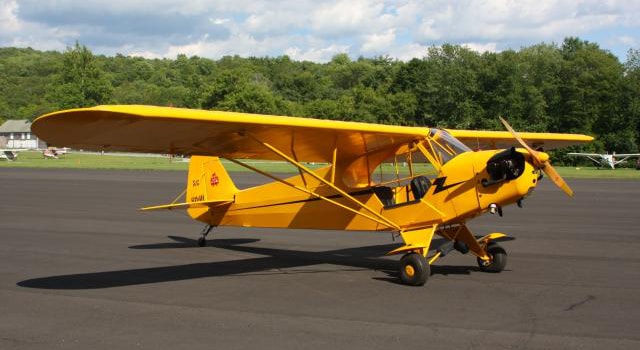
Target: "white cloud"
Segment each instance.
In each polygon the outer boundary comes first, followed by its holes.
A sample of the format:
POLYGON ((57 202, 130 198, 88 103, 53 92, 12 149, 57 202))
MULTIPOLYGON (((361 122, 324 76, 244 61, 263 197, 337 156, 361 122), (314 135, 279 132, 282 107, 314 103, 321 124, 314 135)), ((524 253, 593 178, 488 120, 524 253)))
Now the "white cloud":
POLYGON ((338 0, 340 1, 322 3, 312 13, 310 26, 316 35, 321 36, 335 36, 350 35, 369 32, 373 28, 377 28, 384 27, 392 17, 383 12, 384 8, 384 2, 375 0, 374 1, 358 0, 338 0))
POLYGON ((228 18, 210 18, 210 22, 216 25, 222 25, 230 22, 230 19, 228 18))
POLYGON ((365 35, 361 48, 361 52, 368 54, 382 54, 387 53, 394 44, 396 36, 394 29, 389 29, 384 32, 379 34, 377 33, 365 35))
POLYGON ((349 48, 348 46, 340 45, 328 45, 330 46, 317 48, 313 47, 303 50, 297 47, 290 47, 285 49, 284 53, 290 57, 295 60, 307 61, 322 62, 328 62, 331 58, 337 54, 341 53, 348 52, 349 48))
POLYGON ((158 0, 150 1, 128 0, 0 0, 0 46, 31 46, 37 49, 62 49, 78 40, 98 53, 112 54, 118 52, 149 57, 173 57, 180 53, 216 58, 223 55, 272 56, 287 54, 293 58, 327 62, 336 53, 347 52, 353 57, 385 54, 404 60, 425 55, 427 47, 444 43, 463 44, 480 52, 522 47, 539 41, 560 42, 565 36, 578 36, 591 41, 600 41, 601 46, 625 52, 631 46, 637 46, 640 23, 640 1, 600 0, 586 0, 572 2, 557 0, 460 0, 456 1, 440 0, 328 0, 324 1, 306 0, 190 0, 158 0))
POLYGON ((68 29, 48 26, 40 23, 34 23, 22 20, 19 16, 19 1, 8 0, 0 2, 0 46, 31 47, 43 50, 62 50, 66 47, 65 38, 75 35, 78 32, 68 29))
POLYGON ((468 48, 474 51, 482 53, 485 52, 497 52, 497 43, 493 42, 488 42, 490 43, 464 43, 460 45, 468 48))
POLYGON ((120 48, 122 49, 116 51, 121 52, 127 52, 128 56, 135 57, 140 57, 148 59, 157 59, 162 58, 164 57, 155 52, 149 51, 136 51, 135 49, 129 50, 120 48))
POLYGON ((424 58, 427 54, 428 46, 415 43, 410 43, 412 44, 404 45, 392 48, 389 55, 403 61, 408 61, 414 58, 424 58))
POLYGON ((304 27, 305 21, 304 16, 297 16, 295 12, 285 11, 277 11, 269 10, 262 13, 252 13, 245 21, 243 27, 250 33, 257 36, 268 35, 280 35, 293 32, 304 27))
POLYGON ((495 0, 479 1, 465 0, 456 2, 438 1, 427 3, 421 9, 423 16, 416 38, 421 41, 466 41, 470 39, 492 41, 518 38, 529 40, 547 40, 579 35, 614 25, 618 22, 630 17, 632 13, 639 14, 640 4, 629 6, 627 2, 612 1, 606 2, 589 0, 578 2, 547 0, 525 0, 521 1, 495 0))
POLYGON ((18 6, 16 1, 7 1, 0 4, 0 31, 5 32, 16 32, 21 29, 21 24, 16 15, 16 11, 18 6))

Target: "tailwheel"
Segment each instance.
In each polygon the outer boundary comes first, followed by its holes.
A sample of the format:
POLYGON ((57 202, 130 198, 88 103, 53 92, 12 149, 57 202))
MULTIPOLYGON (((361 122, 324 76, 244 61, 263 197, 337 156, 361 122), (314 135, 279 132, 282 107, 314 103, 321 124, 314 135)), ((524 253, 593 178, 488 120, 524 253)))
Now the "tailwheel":
POLYGON ((486 250, 488 255, 492 258, 488 261, 484 261, 477 257, 478 264, 481 270, 485 272, 489 272, 496 273, 501 272, 505 268, 507 261, 507 254, 505 250, 498 244, 494 242, 490 242, 487 246, 486 250))
POLYGON ((201 235, 197 241, 197 245, 200 247, 205 247, 207 244, 206 236, 209 234, 214 227, 215 226, 207 224, 203 229, 201 232, 201 235))
POLYGON ((430 274, 430 267, 426 259, 422 254, 414 253, 408 253, 403 256, 400 261, 399 272, 402 283, 414 286, 421 286, 425 284, 430 274))

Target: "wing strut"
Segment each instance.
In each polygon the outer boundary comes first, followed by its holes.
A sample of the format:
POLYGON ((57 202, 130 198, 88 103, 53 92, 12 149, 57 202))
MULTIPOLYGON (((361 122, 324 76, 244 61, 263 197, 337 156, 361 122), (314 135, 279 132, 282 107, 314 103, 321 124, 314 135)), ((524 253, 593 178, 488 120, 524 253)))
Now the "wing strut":
POLYGON ((302 172, 307 174, 336 191, 345 198, 364 209, 372 215, 368 215, 359 211, 332 200, 307 189, 295 185, 242 163, 232 159, 228 159, 235 163, 250 169, 266 176, 316 197, 343 208, 393 229, 402 231, 401 227, 375 211, 346 192, 315 173, 297 161, 293 159, 275 147, 258 139, 251 135, 253 139, 286 161, 295 166, 302 172))

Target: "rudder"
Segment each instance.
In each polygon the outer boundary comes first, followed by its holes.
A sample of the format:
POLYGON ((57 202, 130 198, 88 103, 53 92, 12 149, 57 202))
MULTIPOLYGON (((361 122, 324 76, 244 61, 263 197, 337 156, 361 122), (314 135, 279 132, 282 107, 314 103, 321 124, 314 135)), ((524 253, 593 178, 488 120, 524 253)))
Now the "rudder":
POLYGON ((212 202, 229 203, 234 201, 235 194, 238 190, 231 179, 218 157, 204 156, 192 156, 190 161, 185 199, 188 204, 187 213, 194 219, 212 224, 216 219, 216 212, 211 209, 212 202))
POLYGON ((169 204, 158 205, 141 208, 142 211, 157 210, 161 210, 186 209, 190 217, 197 220, 205 222, 211 225, 215 225, 224 215, 224 208, 228 208, 235 200, 235 195, 238 190, 231 179, 220 161, 218 157, 202 156, 193 156, 190 161, 185 198, 185 202, 177 203, 175 201, 169 204))
POLYGON ((187 203, 194 202, 201 202, 217 200, 224 200, 233 201, 234 195, 238 190, 218 157, 204 156, 192 156, 190 161, 187 184, 186 199, 187 203))

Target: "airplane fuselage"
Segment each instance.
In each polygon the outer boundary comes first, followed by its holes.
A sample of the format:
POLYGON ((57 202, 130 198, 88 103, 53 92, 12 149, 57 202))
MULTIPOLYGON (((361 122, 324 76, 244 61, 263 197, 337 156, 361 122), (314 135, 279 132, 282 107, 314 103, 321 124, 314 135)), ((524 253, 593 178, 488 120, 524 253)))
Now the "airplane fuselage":
MULTIPOLYGON (((404 230, 408 230, 448 223, 460 223, 491 210, 492 205, 499 207, 512 204, 528 195, 537 185, 539 174, 528 162, 524 162, 517 178, 491 182, 491 176, 487 170, 487 162, 502 150, 462 153, 441 167, 436 177, 429 179, 429 186, 421 198, 416 198, 411 184, 393 187, 375 186, 364 188, 347 188, 343 183, 339 186, 352 197, 404 230)), ((238 191, 230 204, 210 210, 206 207, 189 209, 190 216, 214 226, 270 227, 275 228, 351 230, 391 230, 388 225, 371 219, 371 215, 366 208, 355 205, 349 198, 336 194, 335 190, 308 175, 298 175, 283 180, 291 184, 311 189, 317 194, 335 201, 340 205, 329 205, 318 197, 304 193, 293 187, 280 182, 275 182, 238 191), (347 211, 341 205, 351 208, 363 215, 347 211)), ((331 166, 313 171, 325 180, 331 178, 331 166)))
POLYGON ((600 156, 602 166, 607 166, 611 168, 611 169, 615 169, 616 162, 615 161, 614 155, 608 154, 604 154, 600 156))

